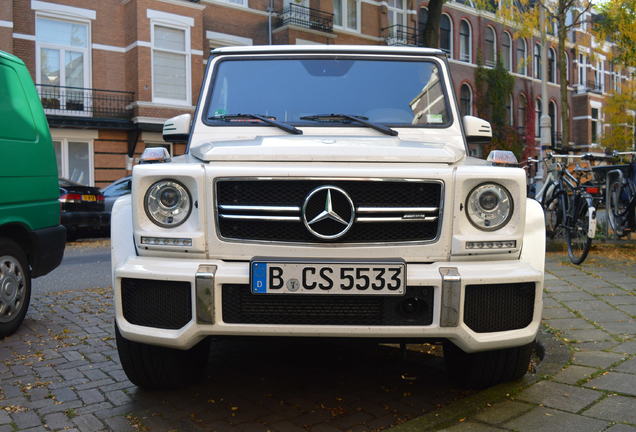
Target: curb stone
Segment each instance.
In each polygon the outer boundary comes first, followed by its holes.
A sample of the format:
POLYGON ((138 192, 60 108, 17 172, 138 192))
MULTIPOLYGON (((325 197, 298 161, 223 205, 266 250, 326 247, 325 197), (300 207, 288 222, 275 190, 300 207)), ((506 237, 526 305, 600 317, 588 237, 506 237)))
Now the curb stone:
POLYGON ((417 432, 438 430, 444 427, 455 424, 461 419, 474 415, 484 408, 507 399, 511 396, 538 382, 555 376, 570 360, 570 353, 567 347, 553 335, 542 328, 539 332, 537 338, 537 346, 535 350, 541 360, 534 373, 528 374, 518 381, 500 384, 449 404, 441 408, 384 431, 385 432, 417 432))

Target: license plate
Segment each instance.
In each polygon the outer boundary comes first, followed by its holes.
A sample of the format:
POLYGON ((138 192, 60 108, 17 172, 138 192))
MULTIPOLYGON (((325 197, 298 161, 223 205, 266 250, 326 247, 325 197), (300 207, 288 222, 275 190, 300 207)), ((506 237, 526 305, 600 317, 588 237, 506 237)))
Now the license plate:
POLYGON ((313 263, 305 262, 259 261, 251 261, 251 291, 255 294, 334 294, 355 295, 359 294, 368 295, 403 295, 405 290, 405 283, 406 265, 402 262, 359 262, 347 263, 339 262, 335 263, 329 262, 313 263))
POLYGON ((96 196, 94 195, 82 195, 81 198, 84 201, 96 201, 96 196))

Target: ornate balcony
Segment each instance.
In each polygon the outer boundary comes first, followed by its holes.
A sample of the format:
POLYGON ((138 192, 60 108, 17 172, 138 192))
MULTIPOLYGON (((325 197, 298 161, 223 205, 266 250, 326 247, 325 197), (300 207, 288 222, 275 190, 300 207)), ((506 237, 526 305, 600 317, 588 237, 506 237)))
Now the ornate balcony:
POLYGON ((333 14, 320 10, 311 8, 297 4, 292 3, 285 7, 283 11, 279 13, 279 23, 278 27, 282 27, 287 25, 291 25, 329 33, 333 32, 333 14))
POLYGON ((418 46, 418 37, 416 28, 407 26, 400 24, 396 24, 382 29, 382 36, 384 39, 386 44, 390 46, 418 46))
POLYGON ((82 123, 101 124, 110 123, 114 125, 118 123, 129 123, 132 112, 130 106, 134 99, 134 92, 50 85, 44 84, 36 84, 40 99, 48 119, 57 125, 63 124, 82 123))

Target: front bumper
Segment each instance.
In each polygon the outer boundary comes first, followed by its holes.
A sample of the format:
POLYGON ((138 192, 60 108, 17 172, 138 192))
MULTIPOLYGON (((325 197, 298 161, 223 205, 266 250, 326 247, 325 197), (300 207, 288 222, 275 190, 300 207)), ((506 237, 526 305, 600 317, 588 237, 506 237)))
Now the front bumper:
POLYGON ((110 214, 103 211, 63 211, 61 214, 61 222, 69 231, 80 230, 101 230, 110 226, 110 214))
POLYGON ((397 326, 242 324, 224 323, 222 311, 222 284, 249 284, 249 262, 229 262, 218 260, 191 260, 130 256, 114 268, 113 274, 117 325, 125 338, 139 342, 182 349, 188 349, 207 336, 272 336, 405 339, 447 339, 466 352, 472 352, 499 349, 527 344, 534 340, 540 323, 542 306, 543 272, 520 260, 503 261, 441 262, 427 264, 407 264, 407 286, 433 286, 433 317, 431 325, 415 326, 397 326), (509 284, 514 283, 534 283, 535 291, 532 318, 528 325, 520 329, 481 333, 474 331, 463 322, 463 309, 467 285, 509 284), (125 319, 122 304, 122 278, 183 282, 190 283, 192 319, 179 329, 166 329, 133 324, 125 319), (212 323, 196 318, 206 311, 212 323), (207 291, 207 297, 200 296, 207 291))

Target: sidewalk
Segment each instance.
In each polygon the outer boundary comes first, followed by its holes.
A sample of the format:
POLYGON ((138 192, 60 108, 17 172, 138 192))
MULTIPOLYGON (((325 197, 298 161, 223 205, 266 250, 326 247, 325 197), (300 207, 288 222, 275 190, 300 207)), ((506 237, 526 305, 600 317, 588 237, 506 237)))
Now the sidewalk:
MULTIPOLYGON (((552 333, 568 347, 569 357, 560 368, 547 372, 539 366, 538 376, 530 376, 520 383, 503 385, 482 392, 468 405, 460 401, 455 407, 447 407, 444 411, 413 420, 390 431, 395 432, 438 430, 453 432, 477 432, 498 430, 580 432, 604 431, 621 432, 636 431, 636 261, 605 258, 593 253, 582 266, 572 266, 563 254, 551 254, 547 257, 543 321, 548 332, 552 333)), ((547 347, 544 363, 559 350, 547 347)))

